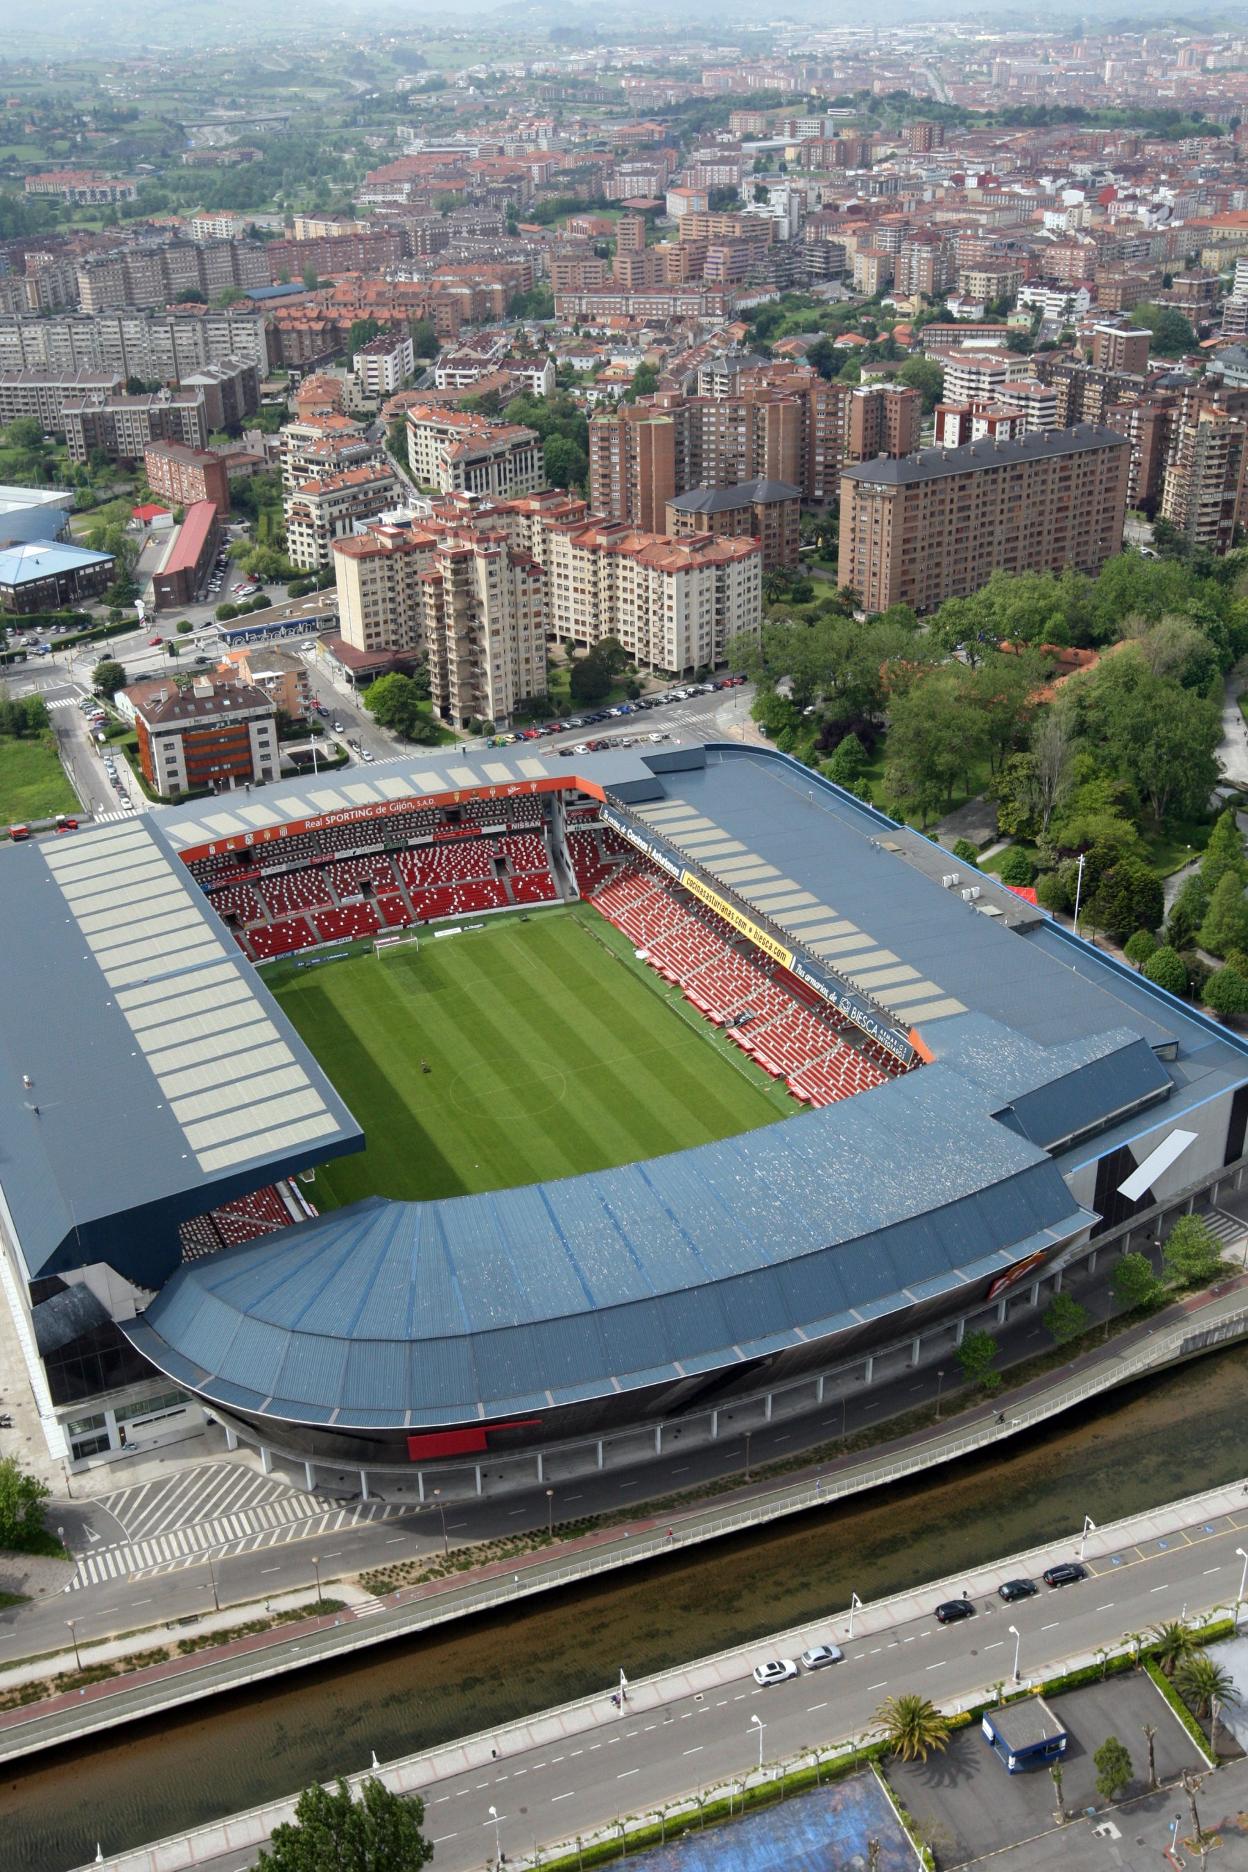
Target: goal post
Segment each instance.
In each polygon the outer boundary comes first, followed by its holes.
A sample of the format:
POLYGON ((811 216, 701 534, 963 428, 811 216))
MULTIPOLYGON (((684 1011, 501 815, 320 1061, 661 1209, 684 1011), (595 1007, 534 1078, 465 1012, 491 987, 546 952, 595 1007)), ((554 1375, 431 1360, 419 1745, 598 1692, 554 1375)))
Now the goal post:
POLYGON ((412 947, 418 950, 420 939, 418 929, 414 928, 396 928, 375 936, 373 940, 373 952, 375 957, 402 947, 412 947))

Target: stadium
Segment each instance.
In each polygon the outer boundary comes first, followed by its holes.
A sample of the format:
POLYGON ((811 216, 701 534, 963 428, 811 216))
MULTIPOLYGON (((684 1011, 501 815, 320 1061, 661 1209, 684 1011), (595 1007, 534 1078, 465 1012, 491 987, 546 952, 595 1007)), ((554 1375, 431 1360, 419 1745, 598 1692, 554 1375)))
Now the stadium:
POLYGON ((0 858, 7 927, 0 1029, 7 1094, 0 1107, 0 1268, 19 1311, 52 1451, 78 1463, 170 1436, 200 1411, 270 1454, 388 1473, 607 1437, 818 1372, 1045 1282, 1132 1222, 1240 1187, 1248 1122, 1248 1049, 1238 1037, 1065 930, 1028 901, 773 750, 714 743, 545 757, 528 750, 457 750, 171 806, 132 820, 6 847, 0 858))

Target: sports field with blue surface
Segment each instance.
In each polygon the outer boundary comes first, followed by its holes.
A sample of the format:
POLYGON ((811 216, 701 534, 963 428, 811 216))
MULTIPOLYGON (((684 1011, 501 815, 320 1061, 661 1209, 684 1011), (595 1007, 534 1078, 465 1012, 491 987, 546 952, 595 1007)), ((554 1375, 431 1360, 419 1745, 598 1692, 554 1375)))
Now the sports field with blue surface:
POLYGON ((422 930, 418 949, 400 946, 376 956, 367 945, 344 959, 266 970, 266 983, 365 1131, 366 1150, 321 1167, 309 1192, 320 1210, 369 1196, 423 1200, 528 1184, 645 1160, 768 1124, 799 1109, 790 1098, 634 957, 626 941, 590 906, 484 919, 481 928, 439 937, 422 930))
POLYGON ((695 1832, 678 1842, 637 1855, 634 1862, 641 1872, 867 1872, 872 1840, 878 1843, 877 1872, 917 1872, 918 1859, 875 1776, 867 1772, 789 1800, 780 1805, 704 1833, 695 1832))

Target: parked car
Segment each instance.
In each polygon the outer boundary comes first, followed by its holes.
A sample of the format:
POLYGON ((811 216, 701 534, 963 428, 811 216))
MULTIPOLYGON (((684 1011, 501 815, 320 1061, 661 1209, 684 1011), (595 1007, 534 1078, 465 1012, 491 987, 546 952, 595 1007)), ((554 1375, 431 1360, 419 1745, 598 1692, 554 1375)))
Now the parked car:
POLYGON ((1018 1578, 1005 1581, 998 1588, 999 1598, 1008 1603, 1035 1596, 1039 1589, 1034 1581, 1028 1578, 1018 1578))
POLYGON ((960 1621, 975 1616, 975 1606, 966 1598, 958 1598, 938 1604, 935 1610, 935 1617, 939 1623, 944 1624, 960 1621))
POLYGON ((162 647, 164 640, 162 636, 158 634, 149 638, 148 643, 149 647, 162 647))
POLYGON ((812 1671, 843 1661, 844 1654, 840 1647, 830 1643, 819 1643, 803 1651, 800 1656, 800 1661, 803 1668, 812 1671))
POLYGON ((1087 1569, 1079 1562, 1066 1562, 1057 1564, 1045 1570, 1043 1577, 1046 1584, 1053 1589, 1082 1581, 1088 1577, 1087 1569))
POLYGON ((765 1662, 754 1667, 753 1676, 755 1682, 764 1687, 795 1679, 800 1675, 798 1667, 792 1660, 779 1659, 765 1662))

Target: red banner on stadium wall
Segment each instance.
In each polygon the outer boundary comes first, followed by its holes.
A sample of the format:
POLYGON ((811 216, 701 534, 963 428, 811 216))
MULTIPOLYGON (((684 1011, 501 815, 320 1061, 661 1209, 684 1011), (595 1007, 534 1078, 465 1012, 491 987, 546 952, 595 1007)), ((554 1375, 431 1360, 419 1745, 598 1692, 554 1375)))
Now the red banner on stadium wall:
POLYGON ((540 1427, 541 1421, 535 1419, 421 1434, 412 1434, 407 1437, 408 1459, 417 1462, 431 1459, 479 1454, 487 1452, 489 1447, 488 1438, 492 1431, 513 1430, 540 1427))
POLYGON ((469 801, 496 800, 502 802, 524 796, 565 791, 578 791, 601 802, 606 798, 600 785, 593 782, 572 774, 529 781, 465 788, 438 794, 413 795, 409 798, 368 803, 183 848, 179 855, 187 863, 227 852, 265 847, 297 835, 340 825, 364 824, 420 809, 440 810, 469 801))

